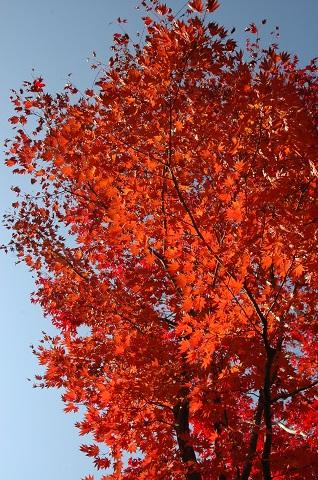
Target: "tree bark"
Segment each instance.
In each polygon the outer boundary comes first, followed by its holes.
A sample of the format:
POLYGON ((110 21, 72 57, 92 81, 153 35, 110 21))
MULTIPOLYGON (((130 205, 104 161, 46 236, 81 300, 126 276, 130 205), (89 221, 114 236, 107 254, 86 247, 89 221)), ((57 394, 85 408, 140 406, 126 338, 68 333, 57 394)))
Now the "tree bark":
POLYGON ((202 480, 202 476, 198 470, 198 466, 195 452, 193 447, 190 443, 189 413, 189 402, 187 396, 187 392, 183 388, 182 396, 173 409, 175 424, 175 428, 181 459, 186 466, 186 480, 202 480))
POLYGON ((272 379, 271 378, 272 371, 272 367, 276 352, 276 350, 270 347, 267 350, 267 359, 265 368, 264 387, 263 389, 264 393, 264 420, 266 429, 265 438, 262 455, 263 480, 272 480, 270 459, 272 444, 273 430, 272 423, 271 390, 272 379))
POLYGON ((246 460, 243 469, 241 477, 240 475, 240 480, 248 480, 250 475, 256 451, 257 443, 259 435, 261 421, 262 419, 264 407, 264 399, 263 392, 264 391, 260 390, 258 403, 255 411, 254 420, 254 425, 251 433, 248 452, 246 460))

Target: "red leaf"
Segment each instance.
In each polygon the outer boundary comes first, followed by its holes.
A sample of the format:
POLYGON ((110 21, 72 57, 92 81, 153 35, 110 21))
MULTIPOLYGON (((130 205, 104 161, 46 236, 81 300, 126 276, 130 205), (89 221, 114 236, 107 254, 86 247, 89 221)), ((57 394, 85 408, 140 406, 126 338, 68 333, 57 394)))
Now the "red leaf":
POLYGON ((67 413, 72 412, 76 412, 78 411, 78 407, 74 404, 72 403, 67 404, 64 408, 64 411, 67 413))
POLYGON ((31 91, 35 92, 39 92, 42 91, 42 90, 45 85, 42 78, 40 76, 38 79, 34 80, 33 85, 32 83, 31 91))
POLYGON ((216 0, 207 0, 206 8, 208 12, 213 12, 219 8, 220 6, 219 2, 216 0))
POLYGON ((166 15, 171 12, 171 9, 166 6, 165 4, 161 4, 157 6, 155 10, 156 10, 157 13, 163 16, 166 15))
POLYGON ((95 465, 98 470, 101 469, 106 469, 110 466, 110 462, 108 458, 101 458, 99 457, 95 459, 94 462, 95 465))
POLYGON ((191 8, 190 9, 196 12, 202 12, 203 10, 203 4, 201 0, 193 0, 187 5, 191 8))
POLYGON ((153 21, 150 17, 143 17, 143 22, 144 20, 145 25, 149 26, 150 25, 154 22, 153 21))
POLYGON ((81 444, 80 449, 86 456, 93 457, 97 457, 99 454, 100 450, 98 446, 94 444, 90 445, 81 444))
POLYGON ((252 23, 247 27, 246 26, 245 31, 248 31, 254 34, 257 34, 258 30, 255 24, 256 23, 252 23))

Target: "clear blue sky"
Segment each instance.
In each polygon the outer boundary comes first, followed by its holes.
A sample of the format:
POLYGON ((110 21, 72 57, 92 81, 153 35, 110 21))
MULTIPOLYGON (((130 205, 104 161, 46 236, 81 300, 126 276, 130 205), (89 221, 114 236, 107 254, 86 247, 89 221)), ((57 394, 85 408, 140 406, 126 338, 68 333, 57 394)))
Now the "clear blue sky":
MULTIPOLYGON (((41 338, 41 330, 51 331, 38 308, 30 304, 29 295, 33 288, 32 276, 22 265, 14 266, 14 257, 0 254, 0 286, 1 330, 2 336, 0 352, 1 391, 0 400, 0 478, 4 480, 79 480, 94 470, 91 463, 77 450, 82 441, 73 425, 75 416, 63 414, 59 392, 33 389, 27 379, 39 370, 28 346, 41 338)), ((128 31, 133 32, 141 28, 135 8, 136 0, 42 0, 0 0, 0 61, 1 65, 0 82, 1 87, 0 104, 0 132, 1 142, 12 133, 6 120, 12 113, 9 98, 9 89, 19 87, 22 81, 31 78, 33 67, 36 75, 42 75, 50 91, 54 92, 62 89, 71 71, 74 83, 83 88, 90 86, 95 74, 89 70, 86 59, 94 49, 100 59, 108 57, 111 38, 116 26, 108 24, 119 16, 129 19, 128 31)), ((280 25, 280 44, 283 50, 297 53, 303 63, 318 55, 318 0, 221 0, 222 6, 214 17, 228 27, 237 26, 235 36, 241 43, 245 37, 244 28, 251 22, 267 18, 270 26, 280 25)), ((15 182, 1 163, 0 172, 1 215, 9 207, 12 200, 9 190, 10 185, 15 182)), ((186 2, 178 0, 167 2, 177 9, 186 2)), ((1 230, 1 244, 6 237, 6 233, 1 230)))

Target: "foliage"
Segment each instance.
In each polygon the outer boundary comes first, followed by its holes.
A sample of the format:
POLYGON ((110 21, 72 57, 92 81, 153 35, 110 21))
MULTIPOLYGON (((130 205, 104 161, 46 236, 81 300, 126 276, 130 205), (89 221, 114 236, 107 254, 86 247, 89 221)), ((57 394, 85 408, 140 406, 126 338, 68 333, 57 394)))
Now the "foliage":
POLYGON ((144 45, 132 45, 126 33, 114 35, 114 55, 94 86, 80 97, 75 87, 68 84, 62 94, 50 96, 41 77, 11 97, 17 113, 11 119, 17 134, 8 145, 7 163, 17 174, 30 175, 35 194, 22 194, 16 186, 18 198, 6 222, 13 234, 10 246, 38 277, 35 298, 60 332, 54 339, 46 335, 35 353, 45 369, 42 386, 64 388, 65 411, 76 411, 79 405, 86 407, 84 417, 77 425, 81 435, 92 433, 95 444, 80 447, 99 469, 107 469, 102 479, 236 480, 259 479, 314 479, 318 477, 317 370, 317 218, 317 71, 314 61, 307 68, 299 68, 296 60, 273 45, 265 51, 258 45, 258 29, 253 23, 248 30, 256 39, 249 43, 247 60, 223 27, 211 21, 218 2, 192 0, 185 16, 175 16, 170 8, 155 2, 143 3, 148 12, 144 19, 147 34, 144 45), (37 122, 31 135, 25 128, 37 122), (123 460, 123 452, 128 452, 128 463, 123 460))

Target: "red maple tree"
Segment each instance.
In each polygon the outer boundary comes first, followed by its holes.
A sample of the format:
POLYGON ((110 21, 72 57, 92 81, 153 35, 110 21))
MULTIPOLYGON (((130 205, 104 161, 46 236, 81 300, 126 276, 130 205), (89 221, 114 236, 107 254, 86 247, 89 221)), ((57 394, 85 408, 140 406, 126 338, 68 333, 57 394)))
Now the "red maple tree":
MULTIPOLYGON (((144 45, 132 45, 127 34, 115 34, 114 54, 94 88, 81 97, 71 84, 55 97, 47 94, 41 77, 14 95, 16 137, 8 145, 7 163, 18 174, 30 175, 35 192, 23 195, 18 188, 14 212, 5 219, 13 234, 10 246, 38 277, 35 298, 60 332, 54 339, 47 335, 35 352, 45 369, 42 386, 64 388, 65 411, 76 411, 81 404, 86 410, 78 426, 81 435, 91 433, 95 444, 80 447, 99 469, 106 469, 103 479, 124 480, 147 479, 183 480, 316 479, 318 475, 318 436, 317 259, 317 104, 318 84, 316 63, 300 69, 296 59, 272 46, 262 51, 257 38, 249 43, 248 55, 243 55, 224 28, 212 21, 217 1, 189 1, 187 15, 175 16, 170 8, 154 0, 144 5, 148 11, 144 21, 147 34, 144 45), (32 135, 25 132, 30 118, 36 123, 32 135)), ((259 30, 252 23, 249 34, 257 36, 259 30)))

